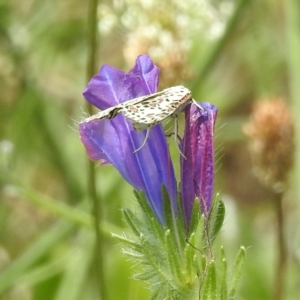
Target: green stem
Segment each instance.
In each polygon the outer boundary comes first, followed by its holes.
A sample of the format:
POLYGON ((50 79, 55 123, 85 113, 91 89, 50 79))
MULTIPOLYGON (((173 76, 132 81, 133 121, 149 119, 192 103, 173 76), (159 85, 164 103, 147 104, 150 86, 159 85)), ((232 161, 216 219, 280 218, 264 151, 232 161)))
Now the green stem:
MULTIPOLYGON (((96 236, 95 253, 95 272, 97 279, 97 286, 99 290, 99 295, 102 300, 106 299, 106 292, 104 276, 104 263, 103 238, 99 226, 102 220, 102 209, 100 203, 100 199, 97 198, 96 181, 96 177, 94 164, 90 161, 88 161, 88 195, 92 202, 92 213, 95 219, 95 232, 96 236)), ((89 81, 96 72, 97 66, 96 60, 97 46, 97 16, 98 0, 89 0, 88 15, 88 32, 89 36, 88 41, 88 46, 89 54, 88 52, 87 73, 87 80, 89 81)), ((87 109, 90 115, 94 114, 92 105, 87 102, 87 109)))
POLYGON ((294 186, 297 192, 299 199, 300 191, 300 185, 298 184, 298 180, 300 177, 300 157, 299 153, 300 145, 300 120, 298 116, 298 112, 300 111, 300 95, 299 91, 300 73, 300 28, 300 4, 299 0, 285 0, 285 18, 287 50, 286 54, 288 67, 288 73, 289 97, 293 106, 295 127, 296 131, 295 138, 296 148, 299 151, 295 151, 295 168, 294 186))
MULTIPOLYGON (((86 201, 84 200, 80 203, 74 207, 66 204, 62 201, 58 201, 47 196, 41 194, 32 189, 28 188, 19 188, 18 190, 19 194, 25 198, 33 204, 36 205, 50 213, 54 215, 72 223, 77 226, 91 228, 93 228, 94 224, 94 219, 90 214, 85 212, 87 207, 86 206, 86 201)), ((101 221, 103 222, 99 225, 101 230, 102 235, 107 238, 111 237, 111 232, 120 232, 123 230, 109 222, 101 221)))
POLYGON ((285 242, 284 231, 284 219, 282 203, 283 198, 283 194, 281 192, 274 201, 276 217, 277 227, 277 244, 278 258, 277 265, 275 273, 274 292, 274 300, 281 300, 283 299, 286 268, 287 258, 287 254, 285 242))
POLYGON ((242 13, 246 6, 252 2, 251 0, 240 0, 236 7, 236 8, 232 15, 227 24, 225 33, 223 35, 217 42, 214 46, 207 59, 205 59, 204 64, 198 68, 199 72, 198 73, 199 75, 194 82, 195 87, 199 87, 199 83, 203 84, 206 77, 211 70, 213 66, 223 49, 226 44, 230 38, 233 32, 236 28, 236 26, 243 14, 242 13))
POLYGON ((300 145, 300 120, 298 116, 298 112, 300 111, 300 95, 299 91, 300 73, 300 29, 300 4, 299 0, 287 0, 283 2, 285 6, 285 19, 287 51, 286 55, 287 59, 288 73, 289 97, 291 102, 294 113, 295 131, 295 139, 296 149, 295 153, 294 178, 294 187, 299 199, 300 192, 300 188, 298 183, 300 175, 300 157, 299 153, 300 145))

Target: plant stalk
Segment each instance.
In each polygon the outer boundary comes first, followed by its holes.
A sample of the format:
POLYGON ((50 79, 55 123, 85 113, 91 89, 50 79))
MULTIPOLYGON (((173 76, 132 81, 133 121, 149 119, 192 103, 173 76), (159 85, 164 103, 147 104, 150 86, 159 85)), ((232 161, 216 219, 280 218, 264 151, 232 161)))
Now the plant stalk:
POLYGON ((227 23, 226 29, 223 35, 216 43, 213 47, 209 55, 202 65, 199 66, 198 71, 199 76, 194 80, 194 85, 199 88, 199 82, 203 86, 204 81, 212 69, 213 66, 222 52, 227 43, 230 39, 233 33, 236 28, 241 17, 242 19, 244 9, 253 1, 249 0, 240 0, 236 6, 235 10, 230 18, 227 23))
POLYGON ((288 75, 289 100, 291 102, 294 113, 294 118, 296 133, 295 137, 296 149, 294 173, 294 187, 296 191, 299 199, 300 193, 300 186, 298 183, 300 176, 300 157, 299 153, 300 145, 300 120, 298 114, 300 110, 300 95, 299 91, 300 73, 300 29, 300 4, 299 0, 285 0, 284 3, 285 7, 286 47, 287 67, 288 75))
MULTIPOLYGON (((88 195, 92 203, 92 214, 95 220, 94 227, 96 238, 94 260, 94 264, 96 280, 96 285, 98 289, 99 297, 100 299, 105 300, 106 298, 106 293, 104 273, 104 264, 103 237, 100 230, 99 225, 102 221, 102 215, 101 200, 97 197, 96 180, 95 167, 93 162, 89 160, 87 168, 88 170, 88 195)), ((94 76, 97 71, 97 50, 98 46, 97 37, 97 22, 98 24, 97 16, 98 0, 89 0, 88 7, 88 54, 86 75, 88 81, 94 76)), ((92 115, 93 113, 93 106, 87 101, 86 107, 89 114, 92 115)))
POLYGON ((282 201, 283 201, 283 194, 279 193, 276 198, 274 202, 276 218, 277 228, 276 233, 277 231, 277 253, 278 251, 277 258, 277 264, 275 272, 274 291, 274 300, 280 300, 284 299, 284 295, 285 277, 287 265, 287 251, 285 242, 284 225, 284 217, 282 201))

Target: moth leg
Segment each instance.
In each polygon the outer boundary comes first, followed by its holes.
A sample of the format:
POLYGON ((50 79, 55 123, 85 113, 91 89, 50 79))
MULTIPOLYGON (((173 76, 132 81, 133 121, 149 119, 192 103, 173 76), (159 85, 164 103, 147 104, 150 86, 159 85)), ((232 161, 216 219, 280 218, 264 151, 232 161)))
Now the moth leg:
POLYGON ((203 110, 205 109, 199 104, 194 100, 196 99, 192 99, 192 103, 200 109, 203 110))
POLYGON ((170 137, 176 133, 172 132, 170 133, 165 133, 165 137, 170 137))
POLYGON ((147 128, 146 135, 144 140, 141 146, 137 149, 135 149, 133 153, 135 153, 145 146, 146 143, 149 137, 151 128, 149 128, 151 127, 147 128))
POLYGON ((175 120, 174 121, 174 134, 175 142, 179 151, 180 155, 185 159, 186 159, 185 155, 182 152, 180 148, 180 143, 178 139, 178 119, 177 115, 178 114, 174 115, 175 120))

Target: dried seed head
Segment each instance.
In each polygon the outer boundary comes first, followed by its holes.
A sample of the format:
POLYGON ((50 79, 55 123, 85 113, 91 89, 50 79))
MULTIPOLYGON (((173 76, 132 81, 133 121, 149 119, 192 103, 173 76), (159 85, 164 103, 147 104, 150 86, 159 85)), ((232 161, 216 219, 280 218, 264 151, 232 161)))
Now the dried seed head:
POLYGON ((272 99, 267 101, 263 101, 256 103, 249 122, 244 126, 243 131, 250 139, 250 151, 253 159, 254 169, 256 175, 260 181, 271 188, 276 192, 281 192, 285 190, 287 186, 288 177, 288 173, 293 164, 294 152, 295 147, 294 140, 294 125, 291 114, 286 103, 279 99, 272 99))

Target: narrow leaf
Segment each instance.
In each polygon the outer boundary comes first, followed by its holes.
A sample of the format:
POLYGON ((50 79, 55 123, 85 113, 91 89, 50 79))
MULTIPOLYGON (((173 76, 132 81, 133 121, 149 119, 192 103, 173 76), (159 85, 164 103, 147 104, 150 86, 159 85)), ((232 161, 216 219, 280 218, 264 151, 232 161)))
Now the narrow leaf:
POLYGON ((189 232, 190 235, 192 233, 197 230, 196 229, 200 220, 201 216, 200 202, 198 198, 195 198, 195 200, 193 206, 191 217, 189 232))
POLYGON ((203 249, 203 241, 204 233, 205 223, 204 225, 205 220, 204 215, 201 215, 198 222, 195 232, 195 247, 201 250, 203 249))
POLYGON ((234 264, 229 287, 230 288, 229 295, 230 299, 234 297, 235 294, 241 277, 242 269, 246 256, 246 251, 244 247, 241 247, 236 257, 236 259, 234 264))
POLYGON ((135 189, 134 192, 134 193, 139 204, 141 208, 143 213, 147 220, 149 220, 153 217, 157 218, 156 217, 148 203, 143 191, 139 192, 138 193, 135 189))
POLYGON ((209 240, 210 244, 215 239, 223 224, 225 216, 225 206, 222 200, 218 199, 217 199, 215 204, 214 204, 213 208, 209 217, 208 224, 208 228, 209 240))
POLYGON ((217 283, 216 274, 215 263, 212 259, 209 264, 207 270, 202 290, 202 295, 201 300, 216 300, 217 298, 217 283))
POLYGON ((220 281, 219 285, 220 287, 219 293, 220 297, 221 300, 226 300, 228 299, 227 294, 228 294, 227 287, 227 262, 225 258, 222 258, 220 262, 219 263, 219 271, 218 269, 220 281))
POLYGON ((174 233, 175 229, 173 225, 173 221, 172 210, 169 196, 167 191, 164 185, 162 185, 161 192, 162 190, 163 200, 163 206, 164 216, 165 220, 166 228, 171 229, 174 233))
POLYGON ((143 228, 141 226, 141 221, 135 216, 131 210, 127 209, 125 209, 124 211, 123 209, 124 216, 126 221, 131 228, 134 234, 138 237, 140 236, 140 233, 139 228, 143 228))
POLYGON ((64 300, 66 299, 71 300, 75 300, 79 299, 80 291, 84 290, 84 285, 85 281, 89 274, 89 267, 91 262, 93 258, 94 251, 94 246, 92 242, 92 238, 91 234, 86 234, 84 243, 69 255, 69 263, 67 268, 63 275, 63 277, 58 289, 57 293, 54 299, 57 300, 64 300))
POLYGON ((137 242, 127 238, 124 236, 119 235, 115 234, 110 235, 114 238, 118 239, 121 243, 123 243, 127 246, 131 248, 134 248, 134 250, 139 251, 141 251, 141 245, 137 242))
POLYGON ((192 277, 194 272, 193 273, 194 269, 193 266, 194 266, 193 262, 195 250, 192 245, 195 243, 195 235, 196 234, 192 233, 189 240, 189 243, 186 243, 185 252, 184 250, 185 256, 185 263, 186 275, 190 277, 192 277))
POLYGON ((179 285, 180 285, 180 281, 181 283, 183 279, 183 273, 182 275, 181 269, 179 253, 174 246, 175 246, 171 237, 170 230, 167 230, 165 234, 166 253, 168 260, 170 269, 173 276, 173 278, 177 278, 178 284, 179 285))

